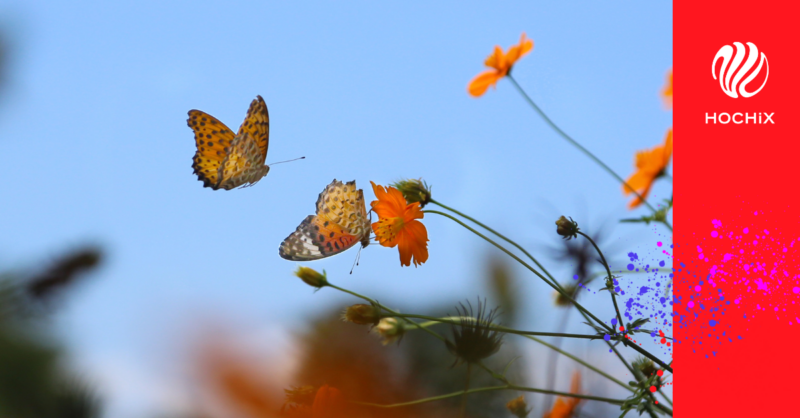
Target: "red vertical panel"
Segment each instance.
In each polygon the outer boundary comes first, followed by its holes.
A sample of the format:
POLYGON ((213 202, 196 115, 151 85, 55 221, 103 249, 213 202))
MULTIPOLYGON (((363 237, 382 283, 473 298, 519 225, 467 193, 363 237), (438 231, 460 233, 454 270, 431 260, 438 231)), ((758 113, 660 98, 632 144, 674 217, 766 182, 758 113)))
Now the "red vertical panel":
POLYGON ((674 98, 675 269, 674 335, 678 341, 674 354, 675 414, 680 417, 743 416, 798 416, 796 376, 800 366, 795 354, 800 337, 800 144, 800 15, 797 3, 728 1, 704 2, 677 0, 674 7, 674 98), (767 77, 763 89, 751 97, 729 98, 713 75, 712 64, 719 50, 728 44, 736 51, 734 41, 744 44, 753 43, 759 50, 758 59, 742 80, 755 71, 762 52, 767 59, 763 68, 744 90, 754 92, 767 77), (757 116, 740 124, 726 121, 725 113, 741 122, 748 114, 757 116), (716 113, 716 123, 705 118, 716 113), (772 114, 770 123, 764 114, 772 114))

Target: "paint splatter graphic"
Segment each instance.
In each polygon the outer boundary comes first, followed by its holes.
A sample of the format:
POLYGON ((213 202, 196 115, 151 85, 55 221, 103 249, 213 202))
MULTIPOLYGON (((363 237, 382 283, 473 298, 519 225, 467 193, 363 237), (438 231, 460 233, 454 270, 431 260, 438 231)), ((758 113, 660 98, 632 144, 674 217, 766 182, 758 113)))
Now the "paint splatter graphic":
MULTIPOLYGON (((673 271, 672 266, 672 246, 659 240, 654 246, 645 252, 631 252, 627 254, 629 262, 624 270, 614 272, 618 277, 615 281, 615 290, 622 296, 620 310, 626 322, 632 322, 642 317, 650 320, 640 328, 652 331, 649 335, 660 347, 664 356, 671 356, 673 347, 672 340, 672 307, 673 303, 672 294, 673 271)), ((642 334, 636 334, 635 338, 642 338, 642 334)))
POLYGON ((763 213, 756 211, 744 222, 725 222, 719 219, 709 221, 709 230, 695 233, 701 237, 693 248, 682 248, 682 262, 676 266, 674 317, 681 341, 677 341, 683 350, 711 358, 718 355, 725 345, 744 339, 750 326, 757 326, 753 321, 781 321, 788 328, 800 325, 800 307, 796 303, 800 294, 797 254, 800 238, 783 236, 778 225, 770 225, 763 213))

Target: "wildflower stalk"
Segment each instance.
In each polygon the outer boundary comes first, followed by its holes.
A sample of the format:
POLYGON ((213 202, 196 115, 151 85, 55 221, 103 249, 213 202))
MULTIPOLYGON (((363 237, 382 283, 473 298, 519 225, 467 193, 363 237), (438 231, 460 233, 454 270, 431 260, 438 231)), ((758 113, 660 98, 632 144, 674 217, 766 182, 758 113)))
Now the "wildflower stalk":
POLYGON ((472 363, 467 363, 467 368, 466 377, 465 388, 463 392, 462 399, 460 407, 460 412, 459 417, 464 418, 465 416, 467 400, 469 391, 469 387, 471 370, 472 363))
MULTIPOLYGON (((546 332, 523 331, 497 325, 478 325, 477 328, 486 328, 486 329, 500 332, 525 336, 547 336, 573 338, 584 339, 598 339, 598 335, 582 334, 554 333, 546 332)), ((446 324, 459 325, 461 320, 474 320, 474 318, 468 317, 452 317, 438 318, 424 315, 408 314, 398 314, 391 317, 406 318, 425 319, 434 322, 446 324)))
MULTIPOLYGON (((632 392, 634 391, 626 384, 601 370, 589 363, 567 352, 532 335, 520 335, 523 337, 529 339, 545 346, 556 352, 565 356, 610 380, 624 388, 632 392)), ((440 319, 435 319, 427 322, 417 323, 417 328, 422 328, 444 323, 440 319)))
MULTIPOLYGON (((609 346, 634 377, 638 381, 643 381, 644 377, 639 370, 631 366, 619 352, 614 345, 607 341, 608 346, 609 346)), ((650 401, 647 405, 646 408, 651 418, 657 418, 654 411, 652 409, 654 406, 666 412, 671 416, 673 415, 672 410, 660 404, 655 404, 656 400, 653 394, 649 390, 645 392, 650 401)), ((659 360, 653 359, 661 364, 659 360)), ((636 346, 633 344, 629 346, 636 346)))
POLYGON ((567 352, 562 350, 557 347, 546 342, 533 336, 526 335, 522 337, 524 337, 539 343, 577 362, 591 370, 603 376, 630 391, 633 391, 630 386, 597 368, 589 363, 584 361, 577 357, 567 352))
MULTIPOLYGON (((627 182, 601 160, 572 138, 552 121, 538 106, 522 88, 512 76, 510 72, 506 76, 532 108, 544 119, 547 124, 566 140, 581 151, 600 166, 611 175, 635 194, 654 214, 658 211, 635 190, 627 184, 627 182)), ((672 232, 672 226, 665 220, 661 222, 672 232)))
POLYGON ((618 405, 624 404, 623 400, 571 393, 555 391, 519 386, 511 384, 506 385, 478 388, 425 398, 407 402, 388 404, 382 404, 363 402, 352 402, 355 404, 379 408, 395 408, 416 405, 460 396, 467 394, 490 391, 509 390, 547 394, 598 401, 618 405))
POLYGON ((435 204, 460 216, 471 221, 472 222, 490 232, 501 239, 509 243, 518 249, 530 259, 548 276, 553 283, 557 283, 553 276, 526 250, 515 242, 504 236, 486 225, 467 215, 443 204, 431 198, 430 202, 435 204))
MULTIPOLYGON (((330 287, 359 298, 369 302, 374 305, 388 312, 394 316, 400 315, 399 313, 391 309, 368 297, 338 286, 328 282, 326 287, 330 287)), ((409 323, 443 341, 446 339, 441 335, 425 327, 419 326, 421 325, 409 319, 402 318, 405 322, 409 323)))
MULTIPOLYGON (((619 326, 624 326, 623 320, 619 310, 615 295, 613 284, 613 276, 611 272, 610 268, 603 254, 597 245, 592 238, 588 235, 578 230, 577 234, 583 236, 591 243, 598 253, 600 255, 602 263, 606 270, 608 277, 607 287, 611 296, 616 314, 619 326)), ((627 334, 629 330, 625 328, 623 334, 627 334)), ((627 345, 627 339, 622 341, 627 345)))
POLYGON ((673 403, 671 399, 663 392, 661 388, 658 388, 658 391, 661 396, 668 402, 670 406, 673 406, 673 403))
POLYGON ((554 289, 571 301, 580 311, 584 312, 588 315, 600 326, 613 333, 613 329, 606 324, 587 310, 556 284, 552 283, 540 273, 516 255, 494 241, 467 225, 463 222, 449 214, 433 210, 426 210, 422 212, 436 214, 449 218, 490 243, 514 259, 543 280, 554 289))

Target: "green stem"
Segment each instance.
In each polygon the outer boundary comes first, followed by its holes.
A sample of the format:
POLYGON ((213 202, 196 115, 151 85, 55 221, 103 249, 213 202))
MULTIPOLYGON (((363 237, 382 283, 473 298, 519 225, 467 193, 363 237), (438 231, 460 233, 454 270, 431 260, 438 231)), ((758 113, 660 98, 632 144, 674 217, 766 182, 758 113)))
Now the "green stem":
POLYGON ((472 389, 465 391, 460 391, 442 395, 406 402, 390 404, 380 404, 364 402, 353 402, 354 404, 379 408, 393 408, 409 406, 451 398, 473 393, 503 390, 513 390, 547 394, 604 402, 619 405, 623 404, 624 400, 613 399, 587 395, 539 389, 508 384, 508 385, 479 388, 472 389))
POLYGON ((632 392, 635 391, 628 385, 588 363, 575 356, 552 345, 544 341, 532 336, 523 336, 547 347, 577 362, 591 370, 605 377, 632 392))
MULTIPOLYGON (((598 253, 600 255, 602 263, 606 270, 608 276, 607 288, 611 296, 616 314, 619 326, 624 326, 624 323, 618 307, 618 305, 615 297, 615 293, 613 285, 613 276, 611 272, 610 268, 603 254, 593 239, 588 235, 579 230, 576 232, 587 239, 591 243, 598 253)), ((624 330, 624 334, 627 334, 628 331, 626 327, 624 330)), ((627 345, 627 342, 624 343, 627 345)))
MULTIPOLYGON (((538 106, 522 88, 512 76, 508 73, 507 77, 528 103, 545 121, 548 125, 567 141, 577 148, 605 170, 621 183, 634 193, 653 213, 658 212, 655 208, 641 196, 638 192, 628 185, 626 181, 596 156, 572 138, 552 121, 538 106)), ((666 221, 662 222, 671 230, 673 229, 666 221)))
POLYGON ((430 202, 435 204, 460 216, 467 219, 490 232, 505 241, 509 243, 518 249, 523 253, 547 275, 553 283, 557 283, 554 277, 527 251, 521 246, 486 225, 467 215, 443 204, 431 198, 430 202))
POLYGON ((381 404, 362 402, 353 402, 354 404, 379 408, 395 408, 416 405, 460 396, 466 393, 474 393, 490 391, 504 390, 508 389, 508 385, 500 386, 487 387, 471 389, 467 391, 462 391, 420 399, 413 401, 390 404, 381 404))
MULTIPOLYGON (((368 297, 346 289, 336 286, 327 281, 326 287, 331 287, 340 291, 357 297, 361 299, 365 300, 386 311, 393 315, 397 316, 401 314, 387 307, 368 297)), ((409 323, 443 341, 446 339, 437 333, 409 319, 402 318, 405 322, 409 323)))
POLYGON ((554 391, 518 386, 511 384, 507 388, 514 390, 530 392, 547 394, 556 395, 567 397, 578 398, 588 400, 592 400, 610 403, 620 405, 625 402, 622 400, 613 399, 572 393, 554 391))
POLYGON ((463 418, 465 417, 466 407, 469 390, 469 386, 471 369, 472 363, 467 364, 466 380, 464 392, 462 398, 460 409, 460 417, 463 418))
MULTIPOLYGON (((493 325, 479 325, 476 327, 500 332, 525 336, 545 336, 562 337, 584 339, 598 339, 598 335, 580 334, 557 333, 543 332, 523 331, 492 324, 493 325)), ((405 318, 425 319, 431 321, 436 321, 447 324, 456 325, 460 325, 462 320, 475 320, 475 318, 469 317, 454 317, 438 318, 424 315, 410 314, 399 314, 395 315, 390 315, 394 317, 405 318)))
POLYGON ((431 213, 440 215, 449 218, 485 240, 507 254, 539 277, 549 285, 573 303, 580 311, 584 312, 592 318, 598 324, 613 333, 613 329, 592 314, 558 286, 550 282, 540 273, 513 253, 489 238, 467 225, 463 222, 449 214, 433 210, 426 210, 422 213, 431 213))
MULTIPOLYGON (((636 381, 642 381, 646 379, 646 377, 639 370, 632 367, 619 352, 613 344, 608 343, 609 346, 617 356, 630 372, 636 381)), ((655 403, 655 398, 651 392, 647 389, 646 395, 650 400, 646 408, 651 418, 656 418, 655 412, 651 409, 654 407, 661 407, 662 410, 669 411, 669 415, 672 415, 672 411, 665 407, 659 404, 657 406, 655 403)))
POLYGON ((668 402, 670 406, 674 406, 672 400, 663 392, 661 388, 659 388, 658 391, 661 396, 668 402))

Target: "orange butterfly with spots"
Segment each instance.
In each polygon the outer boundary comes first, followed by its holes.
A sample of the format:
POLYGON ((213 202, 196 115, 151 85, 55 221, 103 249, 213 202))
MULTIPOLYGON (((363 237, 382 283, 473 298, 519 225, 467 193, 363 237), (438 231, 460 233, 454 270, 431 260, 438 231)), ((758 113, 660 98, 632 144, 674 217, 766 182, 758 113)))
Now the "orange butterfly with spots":
POLYGON ((340 253, 352 247, 357 243, 361 242, 362 248, 368 246, 371 229, 362 190, 356 188, 355 181, 343 183, 334 179, 320 194, 316 203, 316 215, 310 215, 280 244, 279 255, 284 259, 296 261, 307 261, 320 259, 340 253))
POLYGON ((224 124, 209 114, 198 110, 189 110, 187 124, 194 131, 197 150, 193 159, 193 169, 199 180, 214 190, 223 189, 227 190, 254 185, 269 172, 270 167, 265 164, 269 142, 269 117, 267 107, 262 97, 258 96, 252 102, 245 118, 236 135, 224 124))

